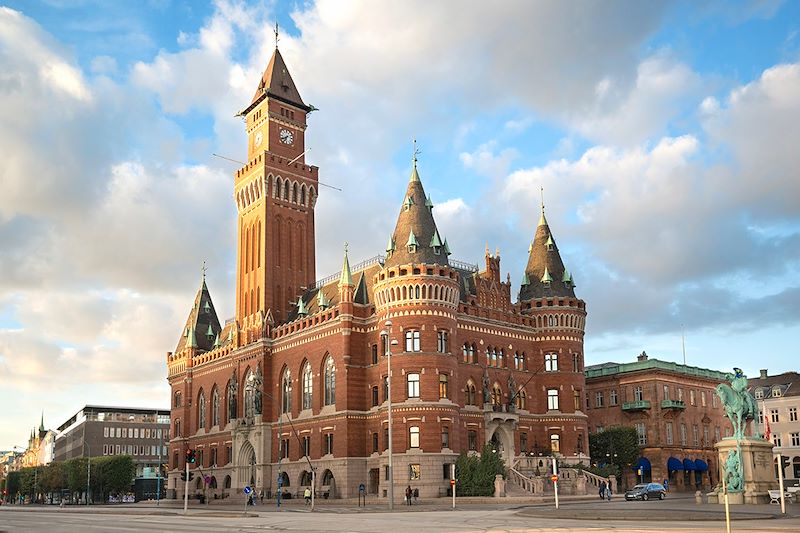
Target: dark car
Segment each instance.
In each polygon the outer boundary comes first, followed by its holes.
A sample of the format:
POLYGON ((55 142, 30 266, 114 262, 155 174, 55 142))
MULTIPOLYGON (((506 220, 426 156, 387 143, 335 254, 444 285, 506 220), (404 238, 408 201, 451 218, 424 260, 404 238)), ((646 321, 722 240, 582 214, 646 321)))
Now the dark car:
POLYGON ((649 483, 645 484, 640 484, 636 485, 625 493, 625 500, 642 500, 646 501, 655 498, 663 500, 666 496, 666 490, 664 486, 658 483, 649 483))

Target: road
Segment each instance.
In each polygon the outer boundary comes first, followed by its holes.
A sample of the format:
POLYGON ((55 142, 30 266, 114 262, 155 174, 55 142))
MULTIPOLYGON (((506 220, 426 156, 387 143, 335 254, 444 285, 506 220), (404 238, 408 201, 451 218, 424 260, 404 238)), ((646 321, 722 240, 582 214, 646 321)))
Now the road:
MULTIPOLYGON (((624 533, 672 531, 725 531, 724 520, 704 520, 719 516, 720 506, 696 506, 689 500, 670 502, 565 502, 556 518, 551 505, 470 505, 452 511, 440 506, 401 508, 392 513, 378 508, 362 510, 344 506, 321 508, 313 513, 303 506, 285 506, 280 512, 271 507, 258 507, 244 516, 241 511, 230 508, 193 508, 185 517, 179 508, 140 506, 124 506, 57 509, 52 507, 14 506, 0 506, 0 532, 121 532, 272 531, 301 532, 332 531, 366 533, 396 533, 400 531, 411 531, 415 533, 452 532, 516 532, 559 531, 624 533), (635 516, 635 520, 620 520, 614 516, 635 516)), ((733 532, 800 531, 800 513, 795 511, 785 518, 780 517, 776 506, 743 506, 734 513, 746 518, 733 521, 733 532)))

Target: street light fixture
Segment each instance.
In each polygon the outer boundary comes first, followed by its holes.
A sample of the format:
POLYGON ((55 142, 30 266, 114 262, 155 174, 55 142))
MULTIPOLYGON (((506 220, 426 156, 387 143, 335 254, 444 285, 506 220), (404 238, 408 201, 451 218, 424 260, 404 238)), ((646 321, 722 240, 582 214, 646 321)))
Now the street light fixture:
POLYGON ((381 332, 381 337, 385 339, 386 345, 387 369, 387 397, 388 435, 388 471, 389 485, 388 490, 389 510, 393 510, 394 506, 394 489, 393 468, 393 448, 392 443, 393 439, 392 422, 391 369, 391 346, 397 346, 399 342, 395 339, 389 340, 392 324, 391 320, 387 320, 384 324, 385 328, 381 332))

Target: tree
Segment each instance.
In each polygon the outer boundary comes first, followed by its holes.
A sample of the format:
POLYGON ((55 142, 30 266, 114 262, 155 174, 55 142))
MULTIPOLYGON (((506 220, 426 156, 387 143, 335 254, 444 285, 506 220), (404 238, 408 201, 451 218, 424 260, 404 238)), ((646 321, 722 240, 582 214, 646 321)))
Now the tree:
POLYGON ((103 501, 107 501, 109 495, 128 492, 133 484, 136 470, 132 457, 127 455, 121 455, 119 456, 113 456, 97 458, 92 461, 92 488, 93 492, 101 496, 103 501))
POLYGON ((9 499, 15 499, 18 492, 20 492, 21 484, 21 473, 18 471, 12 471, 14 472, 9 472, 7 477, 6 488, 8 492, 9 499))
POLYGON ((640 456, 641 448, 638 443, 638 435, 634 427, 615 426, 598 433, 590 434, 589 439, 590 454, 593 463, 600 465, 612 465, 615 474, 619 477, 623 469, 627 466, 634 465, 640 456))
POLYGON ((497 474, 505 476, 506 471, 504 463, 500 455, 491 445, 487 443, 484 447, 480 457, 462 454, 456 462, 457 494, 464 496, 492 496, 494 492, 494 481, 497 474))

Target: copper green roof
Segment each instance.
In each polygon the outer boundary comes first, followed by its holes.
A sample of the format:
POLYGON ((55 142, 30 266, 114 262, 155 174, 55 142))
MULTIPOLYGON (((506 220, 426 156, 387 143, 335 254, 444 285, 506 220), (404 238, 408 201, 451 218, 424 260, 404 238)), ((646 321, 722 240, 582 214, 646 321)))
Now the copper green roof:
POLYGON ((352 278, 347 251, 347 246, 345 246, 343 264, 340 277, 339 286, 349 285, 353 284, 352 278))
POLYGON ((585 367, 585 374, 586 380, 625 373, 637 372, 649 370, 661 370, 691 376, 702 377, 721 382, 728 381, 729 375, 723 372, 649 358, 646 360, 620 364, 614 363, 607 363, 585 367))

